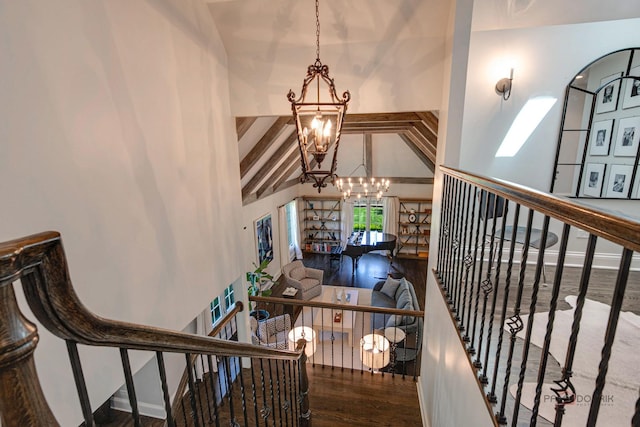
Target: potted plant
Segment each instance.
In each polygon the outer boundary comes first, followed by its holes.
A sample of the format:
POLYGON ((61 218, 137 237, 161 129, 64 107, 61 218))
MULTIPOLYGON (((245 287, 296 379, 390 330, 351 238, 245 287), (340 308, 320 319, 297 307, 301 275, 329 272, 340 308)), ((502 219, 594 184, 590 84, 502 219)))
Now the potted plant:
MULTIPOLYGON (((273 291, 270 289, 262 289, 273 280, 273 276, 265 271, 271 260, 266 258, 259 266, 253 263, 254 267, 256 267, 254 271, 246 273, 246 279, 250 284, 248 288, 248 296, 270 296, 273 291)), ((250 315, 255 317, 258 321, 265 320, 269 317, 269 313, 265 310, 252 310, 252 304, 250 300, 249 303, 250 315)))

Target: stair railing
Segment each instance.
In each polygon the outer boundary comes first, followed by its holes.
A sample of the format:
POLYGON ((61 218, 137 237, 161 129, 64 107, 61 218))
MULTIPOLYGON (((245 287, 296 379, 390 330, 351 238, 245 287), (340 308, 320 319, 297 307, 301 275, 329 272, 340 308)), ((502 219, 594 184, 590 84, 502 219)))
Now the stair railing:
MULTIPOLYGON (((141 425, 129 359, 129 350, 153 351, 157 356, 169 426, 179 424, 171 410, 162 354, 169 352, 184 353, 189 372, 193 354, 204 355, 209 361, 210 367, 214 356, 224 361, 227 392, 230 397, 235 381, 230 374, 235 363, 237 369, 241 357, 251 358, 253 364, 267 362, 276 364, 277 377, 267 370, 260 374, 283 388, 283 394, 276 396, 262 385, 263 394, 253 381, 253 405, 258 416, 258 399, 263 398, 260 416, 275 418, 276 414, 300 425, 311 425, 308 397, 308 385, 305 368, 304 341, 300 341, 295 351, 278 350, 209 337, 106 319, 98 316, 86 309, 73 290, 60 235, 56 232, 45 232, 0 244, 0 419, 2 425, 59 425, 44 396, 35 367, 33 356, 38 340, 37 328, 20 311, 14 292, 13 283, 20 279, 28 305, 40 323, 52 333, 66 342, 80 403, 86 426, 95 426, 77 344, 119 348, 135 426, 141 425), (281 404, 279 408, 272 407, 276 400, 281 404)), ((251 417, 247 403, 251 398, 241 385, 241 404, 234 407, 231 397, 227 414, 209 414, 210 421, 237 424, 236 418, 244 417, 245 425, 251 417)), ((185 420, 185 424, 198 426, 207 422, 196 406, 192 404, 193 420, 185 420)), ((197 398, 193 378, 189 378, 192 400, 197 398)), ((237 375, 242 382, 242 368, 237 375)))

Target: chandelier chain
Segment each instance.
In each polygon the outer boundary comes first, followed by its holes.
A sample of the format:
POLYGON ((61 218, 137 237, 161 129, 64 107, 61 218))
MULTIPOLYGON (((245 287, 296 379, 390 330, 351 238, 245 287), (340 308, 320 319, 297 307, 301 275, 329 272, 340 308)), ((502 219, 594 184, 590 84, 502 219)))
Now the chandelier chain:
POLYGON ((319 41, 320 37, 320 31, 319 10, 319 0, 315 0, 316 14, 316 59, 319 63, 320 59, 320 43, 319 41))

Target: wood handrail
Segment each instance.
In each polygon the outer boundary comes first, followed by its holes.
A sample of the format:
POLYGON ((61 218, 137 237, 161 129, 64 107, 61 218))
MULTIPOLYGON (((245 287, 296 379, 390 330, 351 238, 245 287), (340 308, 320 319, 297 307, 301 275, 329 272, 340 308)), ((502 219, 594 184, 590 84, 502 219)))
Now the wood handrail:
POLYGON ((416 310, 409 310, 394 308, 390 308, 370 306, 331 303, 318 301, 304 300, 288 298, 271 297, 251 296, 250 295, 249 300, 255 302, 259 302, 275 304, 280 304, 296 306, 341 310, 391 315, 400 315, 418 317, 424 317, 424 311, 416 310))
POLYGON ((491 192, 551 217, 623 246, 640 253, 640 222, 606 210, 584 205, 574 201, 503 180, 486 177, 444 166, 440 166, 441 171, 445 174, 491 192))
POLYGON ((208 354, 222 356, 257 357, 287 360, 299 360, 301 354, 295 351, 279 350, 165 329, 106 319, 98 316, 86 309, 79 299, 72 286, 59 232, 50 231, 10 241, 0 245, 0 286, 5 286, 20 278, 27 301, 34 314, 47 329, 60 338, 83 344, 97 346, 108 346, 150 351, 208 354))

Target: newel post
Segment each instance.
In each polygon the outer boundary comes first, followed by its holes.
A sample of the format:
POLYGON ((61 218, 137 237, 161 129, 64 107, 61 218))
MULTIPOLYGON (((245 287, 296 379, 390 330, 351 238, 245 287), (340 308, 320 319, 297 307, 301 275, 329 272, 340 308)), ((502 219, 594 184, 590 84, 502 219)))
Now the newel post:
MULTIPOLYGON (((308 394, 309 392, 309 383, 306 368, 307 356, 304 350, 302 352, 299 362, 300 392, 301 393, 299 427, 311 427, 311 413, 308 394)), ((303 339, 297 341, 297 349, 306 347, 307 342, 303 339)))
POLYGON ((3 426, 55 426, 59 425, 47 403, 41 388, 38 378, 33 357, 33 353, 37 345, 38 337, 36 326, 25 318, 19 310, 12 283, 11 281, 0 281, 0 419, 3 426))

